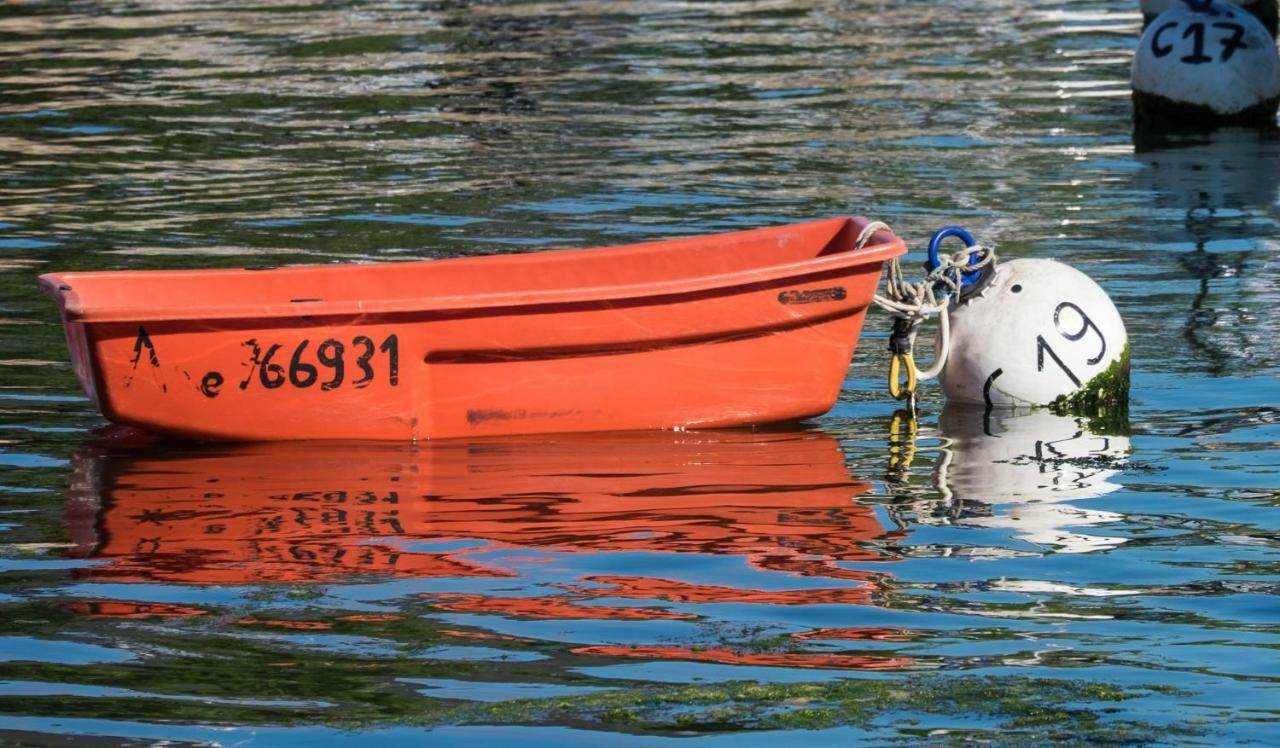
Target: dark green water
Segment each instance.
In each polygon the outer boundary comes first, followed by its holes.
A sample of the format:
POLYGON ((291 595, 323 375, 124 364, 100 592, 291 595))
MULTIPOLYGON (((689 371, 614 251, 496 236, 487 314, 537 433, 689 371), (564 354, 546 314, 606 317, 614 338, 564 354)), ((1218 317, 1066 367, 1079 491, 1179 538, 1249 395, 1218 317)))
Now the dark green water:
POLYGON ((622 744, 693 736, 730 743, 1130 742, 1275 744, 1280 690, 1280 412, 1277 408, 1280 144, 1230 132, 1193 146, 1136 154, 1129 131, 1128 64, 1140 17, 1131 2, 967 2, 461 3, 31 2, 0 5, 0 742, 319 744, 359 740, 622 744), (609 244, 851 213, 884 219, 916 247, 938 226, 961 222, 1008 257, 1059 257, 1096 277, 1124 313, 1133 347, 1134 403, 1128 436, 1046 414, 997 420, 994 438, 930 393, 917 449, 909 461, 889 432, 893 407, 883 390, 885 316, 873 313, 838 407, 794 432, 515 439, 496 447, 151 447, 103 441, 100 416, 75 386, 54 306, 35 291, 36 274, 63 269, 221 267, 437 257, 609 244))

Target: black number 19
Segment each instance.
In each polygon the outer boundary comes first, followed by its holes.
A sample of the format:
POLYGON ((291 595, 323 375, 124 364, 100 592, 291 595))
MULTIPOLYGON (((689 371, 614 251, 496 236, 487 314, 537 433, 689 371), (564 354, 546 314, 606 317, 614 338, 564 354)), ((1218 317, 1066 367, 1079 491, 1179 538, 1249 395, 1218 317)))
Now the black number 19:
MULTIPOLYGON (((1091 329, 1096 333, 1100 346, 1097 354, 1086 360, 1087 365, 1092 366, 1100 362, 1105 355, 1107 348, 1105 337, 1102 332, 1086 313, 1076 304, 1069 302, 1062 302, 1056 308, 1054 314, 1055 328, 1062 337, 1071 342, 1080 341, 1091 329), (1068 308, 1080 316, 1080 329, 1070 332, 1064 329, 1062 314, 1068 308)), ((1046 353, 1070 379, 1078 388, 1082 383, 1042 336, 1037 335, 1037 371, 1043 371, 1046 353)))

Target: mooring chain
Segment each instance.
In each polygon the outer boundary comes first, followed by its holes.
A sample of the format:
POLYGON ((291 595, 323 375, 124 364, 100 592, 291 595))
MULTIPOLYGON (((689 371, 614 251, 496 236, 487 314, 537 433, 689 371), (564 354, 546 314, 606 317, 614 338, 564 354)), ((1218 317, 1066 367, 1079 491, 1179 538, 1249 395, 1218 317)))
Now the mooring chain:
MULTIPOLYGON (((994 247, 973 244, 948 255, 938 254, 936 266, 920 281, 911 284, 904 276, 899 258, 890 261, 883 295, 875 294, 873 301, 895 319, 889 345, 891 357, 888 381, 891 395, 901 401, 906 401, 910 411, 914 413, 917 382, 935 378, 945 365, 950 345, 949 307, 953 300, 959 298, 965 283, 963 275, 977 272, 998 262, 994 247), (939 329, 934 362, 927 370, 920 370, 915 364, 912 351, 919 327, 931 317, 939 316, 939 329), (905 374, 905 383, 898 381, 905 374)), ((869 222, 857 239, 857 248, 862 248, 879 231, 892 231, 886 223, 869 222)))

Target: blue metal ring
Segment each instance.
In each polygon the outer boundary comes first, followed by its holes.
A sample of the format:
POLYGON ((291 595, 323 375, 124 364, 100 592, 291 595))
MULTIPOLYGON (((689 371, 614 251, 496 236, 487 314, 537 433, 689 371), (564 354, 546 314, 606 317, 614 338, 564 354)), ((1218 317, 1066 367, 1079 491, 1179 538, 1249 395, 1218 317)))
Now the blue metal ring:
MULTIPOLYGON (((939 230, 932 236, 928 248, 928 269, 932 271, 940 266, 939 251, 942 242, 949 237, 958 237, 964 242, 966 247, 973 247, 978 243, 969 232, 958 226, 948 226, 939 230)), ((981 278, 981 270, 961 272, 961 288, 967 288, 976 283, 981 278)), ((976 262, 977 258, 970 257, 970 263, 976 262)))

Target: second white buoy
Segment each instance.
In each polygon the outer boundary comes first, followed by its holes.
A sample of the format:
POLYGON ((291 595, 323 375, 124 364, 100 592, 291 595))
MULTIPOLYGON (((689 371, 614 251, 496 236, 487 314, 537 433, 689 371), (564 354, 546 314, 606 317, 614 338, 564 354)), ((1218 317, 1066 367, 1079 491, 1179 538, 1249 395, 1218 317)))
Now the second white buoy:
POLYGON ((1180 3, 1157 16, 1141 35, 1132 66, 1132 79, 1135 128, 1141 131, 1180 130, 1203 130, 1225 125, 1274 128, 1280 96, 1280 58, 1273 38, 1257 17, 1237 6, 1217 0, 1180 3))

